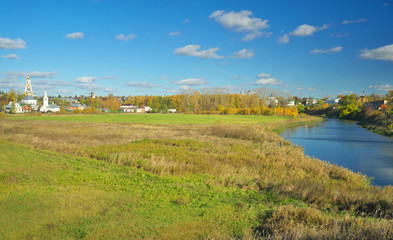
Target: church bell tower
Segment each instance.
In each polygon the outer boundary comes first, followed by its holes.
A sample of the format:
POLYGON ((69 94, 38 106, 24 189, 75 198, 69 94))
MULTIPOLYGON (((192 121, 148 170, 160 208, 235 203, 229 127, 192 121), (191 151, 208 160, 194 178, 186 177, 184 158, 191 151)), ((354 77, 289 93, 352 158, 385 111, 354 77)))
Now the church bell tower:
POLYGON ((25 92, 23 92, 27 95, 34 96, 33 93, 31 81, 29 76, 28 74, 26 81, 25 88, 25 92))

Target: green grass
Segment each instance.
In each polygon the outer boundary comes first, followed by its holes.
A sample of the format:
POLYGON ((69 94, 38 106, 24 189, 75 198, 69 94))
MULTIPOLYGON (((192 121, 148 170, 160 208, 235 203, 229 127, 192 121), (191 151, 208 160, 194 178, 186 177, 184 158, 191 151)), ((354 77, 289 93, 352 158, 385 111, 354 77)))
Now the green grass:
POLYGON ((243 191, 239 189, 208 184, 210 177, 206 175, 192 175, 180 177, 172 176, 156 176, 139 169, 45 151, 39 151, 2 141, 0 147, 0 239, 25 239, 37 238, 58 239, 56 238, 73 239, 85 237, 89 239, 103 238, 107 239, 130 238, 167 238, 172 239, 220 237, 228 238, 244 236, 252 227, 258 224, 257 219, 258 213, 267 209, 265 196, 254 191, 243 191))
POLYGON ((180 114, 95 114, 89 115, 81 114, 79 115, 44 115, 40 116, 22 115, 7 115, 8 118, 15 119, 41 120, 54 121, 66 121, 89 122, 116 123, 136 123, 159 124, 254 124, 274 122, 281 121, 287 119, 286 117, 272 116, 241 115, 214 115, 180 114))

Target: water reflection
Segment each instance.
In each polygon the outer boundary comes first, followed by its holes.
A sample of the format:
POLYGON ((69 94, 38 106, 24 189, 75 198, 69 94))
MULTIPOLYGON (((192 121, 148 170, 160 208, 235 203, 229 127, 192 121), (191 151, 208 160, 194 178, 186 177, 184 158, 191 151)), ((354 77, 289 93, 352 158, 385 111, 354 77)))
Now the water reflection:
POLYGON ((373 133, 358 126, 355 122, 332 119, 322 123, 310 125, 287 129, 282 132, 281 136, 295 144, 302 146, 306 154, 329 162, 335 164, 351 169, 356 172, 360 172, 368 176, 373 178, 372 183, 376 185, 393 185, 393 139, 373 133))

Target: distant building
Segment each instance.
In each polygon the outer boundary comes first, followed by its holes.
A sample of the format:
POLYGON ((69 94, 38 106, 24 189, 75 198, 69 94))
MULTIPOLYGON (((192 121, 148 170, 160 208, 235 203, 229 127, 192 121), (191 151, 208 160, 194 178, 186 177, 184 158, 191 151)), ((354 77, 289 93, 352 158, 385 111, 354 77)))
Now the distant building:
POLYGON ((91 93, 91 98, 95 98, 95 94, 93 90, 91 93))
POLYGON ((82 111, 86 109, 86 105, 83 105, 79 103, 75 103, 71 105, 68 107, 68 109, 69 111, 78 110, 82 111))
POLYGON ((26 97, 21 100, 21 104, 25 104, 25 105, 27 104, 31 106, 32 110, 38 110, 39 105, 38 107, 37 101, 33 96, 29 95, 26 96, 26 97))
POLYGON ((9 104, 5 106, 5 112, 7 113, 11 113, 12 107, 13 103, 15 108, 15 113, 23 113, 23 109, 21 105, 18 103, 9 102, 9 104))
POLYGON ((45 91, 43 99, 43 104, 41 108, 40 107, 40 112, 60 112, 60 107, 58 105, 54 104, 49 104, 47 95, 46 88, 45 91))
POLYGON ((365 103, 364 104, 363 106, 366 108, 372 109, 376 109, 380 110, 381 106, 385 104, 387 104, 388 101, 384 100, 376 100, 378 101, 373 101, 365 103))
POLYGON ((34 96, 33 93, 31 81, 29 76, 28 74, 26 81, 25 88, 25 92, 24 92, 25 94, 30 96, 34 96))
POLYGON ((330 104, 328 105, 338 104, 341 98, 338 98, 334 99, 330 99, 325 101, 325 103, 330 104))
POLYGON ((176 113, 176 109, 168 109, 168 113, 176 113))
POLYGON ((131 104, 122 104, 120 108, 120 111, 125 112, 135 112, 137 108, 137 107, 131 104))
POLYGON ((295 106, 295 101, 294 100, 290 100, 289 102, 288 100, 287 106, 295 106))

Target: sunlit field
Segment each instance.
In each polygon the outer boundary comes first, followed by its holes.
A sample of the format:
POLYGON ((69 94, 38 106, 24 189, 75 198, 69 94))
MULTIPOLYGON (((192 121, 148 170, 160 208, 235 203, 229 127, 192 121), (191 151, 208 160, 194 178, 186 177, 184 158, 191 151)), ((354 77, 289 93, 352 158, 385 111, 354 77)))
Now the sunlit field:
POLYGON ((367 177, 304 155, 301 148, 293 145, 274 133, 278 129, 294 125, 320 121, 320 118, 306 117, 293 120, 277 117, 167 114, 163 115, 127 114, 106 115, 34 116, 0 119, 0 234, 0 239, 74 239, 78 238, 95 239, 133 239, 137 238, 158 239, 256 239, 260 238, 281 239, 307 238, 316 239, 345 239, 350 238, 387 239, 393 235, 393 187, 380 188, 371 186, 367 177), (141 123, 141 119, 149 119, 158 123, 141 123))
POLYGON ((65 121, 88 122, 96 122, 111 123, 115 122, 120 123, 136 123, 159 124, 253 124, 275 122, 286 119, 288 118, 277 116, 267 116, 245 115, 214 115, 180 114, 140 114, 132 113, 130 114, 103 114, 87 115, 83 114, 63 115, 57 115, 53 114, 37 116, 31 115, 26 115, 12 116, 12 118, 19 119, 39 120, 56 121, 65 121))

